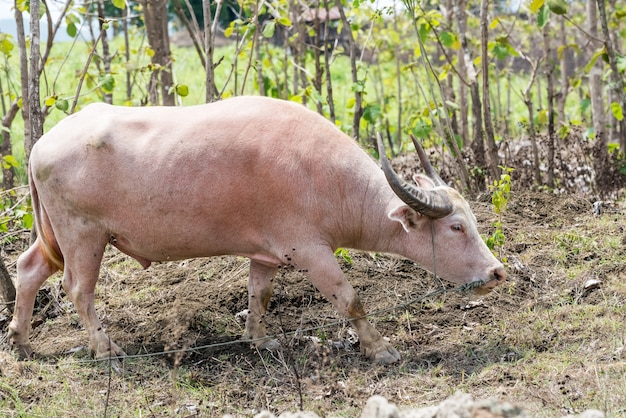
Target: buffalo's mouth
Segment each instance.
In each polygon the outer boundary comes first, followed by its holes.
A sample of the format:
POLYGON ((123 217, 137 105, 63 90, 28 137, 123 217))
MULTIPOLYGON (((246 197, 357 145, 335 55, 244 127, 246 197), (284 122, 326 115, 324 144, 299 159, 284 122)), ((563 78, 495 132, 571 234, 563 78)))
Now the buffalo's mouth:
POLYGON ((493 287, 488 287, 487 285, 483 285, 483 286, 475 288, 474 291, 475 294, 483 296, 489 293, 493 290, 493 287))
POLYGON ((497 276, 493 278, 487 282, 483 285, 475 288, 473 289, 475 294, 481 295, 485 295, 489 293, 496 287, 505 282, 506 278, 507 277, 500 277, 496 275, 497 276))

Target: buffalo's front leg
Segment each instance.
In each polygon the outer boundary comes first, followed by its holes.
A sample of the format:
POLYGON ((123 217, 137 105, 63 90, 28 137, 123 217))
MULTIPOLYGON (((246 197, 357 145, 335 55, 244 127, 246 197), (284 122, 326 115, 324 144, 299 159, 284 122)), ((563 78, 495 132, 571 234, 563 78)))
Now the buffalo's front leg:
POLYGON ((248 286, 248 315, 246 321, 245 332, 243 338, 245 340, 250 340, 257 348, 273 350, 279 347, 278 341, 267 337, 265 317, 273 291, 273 278, 278 268, 265 265, 251 259, 248 286))
POLYGON ((308 260, 299 259, 300 265, 306 265, 308 277, 316 287, 335 307, 339 312, 349 318, 359 337, 361 350, 366 356, 376 362, 386 364, 395 362, 400 359, 400 355, 394 347, 388 342, 383 337, 365 317, 366 312, 359 298, 351 285, 347 281, 336 260, 333 252, 329 247, 319 246, 317 251, 308 255, 308 260))

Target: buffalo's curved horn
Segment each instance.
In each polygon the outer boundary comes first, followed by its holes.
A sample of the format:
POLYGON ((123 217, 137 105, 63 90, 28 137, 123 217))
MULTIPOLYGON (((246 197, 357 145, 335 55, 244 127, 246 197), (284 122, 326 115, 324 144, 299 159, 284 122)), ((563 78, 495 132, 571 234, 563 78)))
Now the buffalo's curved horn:
POLYGON ((389 184, 398 197, 414 210, 423 215, 433 219, 440 219, 450 214, 453 210, 453 206, 445 192, 438 190, 423 190, 406 183, 400 179, 393 169, 386 155, 383 143, 380 134, 377 134, 377 141, 381 164, 384 173, 389 184))
POLYGON ((443 186, 447 185, 439 176, 433 167, 428 158, 423 148, 414 135, 411 132, 410 136, 412 140, 416 150, 418 154, 419 159, 422 165, 427 176, 433 180, 437 186, 443 186))

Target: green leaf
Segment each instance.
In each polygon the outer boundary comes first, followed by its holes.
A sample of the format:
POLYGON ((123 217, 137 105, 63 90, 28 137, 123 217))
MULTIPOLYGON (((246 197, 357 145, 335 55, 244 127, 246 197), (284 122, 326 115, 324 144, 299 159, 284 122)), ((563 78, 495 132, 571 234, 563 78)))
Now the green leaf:
POLYGON ((65 112, 66 111, 69 109, 69 104, 67 100, 65 99, 60 99, 56 101, 55 106, 58 109, 65 112))
POLYGON ((292 24, 291 20, 287 17, 283 17, 285 16, 278 18, 277 22, 281 25, 284 26, 288 27, 292 26, 292 24))
POLYGON ((558 131, 558 135, 560 139, 565 140, 568 136, 570 132, 570 128, 569 125, 563 125, 558 131))
POLYGON ((358 92, 360 93, 364 92, 365 88, 365 83, 362 81, 358 81, 354 83, 353 82, 351 90, 354 92, 358 92))
POLYGON ((19 11, 22 12, 29 12, 30 8, 30 1, 28 0, 17 0, 16 2, 16 6, 19 11))
POLYGON ((119 9, 124 9, 126 5, 126 1, 124 0, 112 0, 113 6, 119 9))
POLYGON ((539 11, 538 15, 537 16, 537 23, 539 27, 539 28, 543 28, 549 21, 550 16, 550 12, 549 8, 544 5, 543 5, 539 11))
POLYGON ((507 57, 509 56, 509 49, 505 46, 498 44, 494 46, 493 51, 494 54, 498 59, 503 60, 507 57))
POLYGON ((440 37, 442 42, 445 47, 451 48, 454 44, 456 40, 455 36, 451 32, 445 31, 444 31, 440 33, 440 37))
POLYGON ((101 79, 101 86, 104 91, 105 89, 105 92, 110 93, 114 90, 116 83, 115 84, 115 79, 112 74, 108 73, 110 74, 105 74, 101 79))
POLYGON ((75 37, 77 33, 77 29, 76 25, 72 22, 68 24, 66 28, 66 31, 69 36, 73 38, 75 37))
POLYGON ((612 102, 610 106, 613 115, 618 121, 622 121, 623 119, 623 110, 621 106, 618 102, 612 102))
POLYGON ((263 29, 263 37, 267 38, 271 38, 274 35, 275 31, 276 24, 274 21, 270 21, 265 24, 265 25, 263 29))
POLYGON ((4 33, 0 33, 0 52, 9 57, 12 50, 13 50, 15 46, 13 42, 12 41, 12 36, 9 34, 4 33))
POLYGON ((78 24, 80 23, 80 19, 78 15, 71 13, 67 15, 66 15, 65 19, 67 24, 74 23, 74 24, 78 24))
POLYGON ((2 157, 3 161, 10 167, 19 167, 19 161, 12 155, 6 155, 2 157))
POLYGON ((426 39, 428 34, 430 31, 431 27, 430 25, 426 23, 422 23, 419 27, 419 35, 422 40, 424 40, 426 39))
POLYGON ((426 121, 422 119, 420 119, 415 125, 412 130, 412 131, 417 138, 425 138, 429 136, 432 130, 432 126, 426 121))
POLYGON ((547 0, 546 3, 552 13, 559 15, 563 15, 567 13, 568 9, 568 5, 566 1, 564 0, 547 0))
POLYGON ((348 250, 340 247, 335 252, 335 256, 339 258, 341 258, 349 264, 352 264, 353 261, 348 250))
POLYGON ((626 69, 626 57, 618 53, 617 52, 616 61, 617 67, 619 72, 624 72, 626 69))
POLYGON ((184 97, 188 96, 189 92, 189 89, 187 85, 183 84, 180 84, 176 86, 176 92, 179 96, 184 97))
POLYGON ((33 225, 33 214, 29 212, 23 215, 21 220, 22 222, 23 227, 26 229, 32 229, 33 225))
POLYGON ((368 104, 365 108, 363 112, 363 117, 368 123, 372 124, 376 123, 377 120, 379 120, 382 114, 381 108, 379 105, 375 104, 368 104))

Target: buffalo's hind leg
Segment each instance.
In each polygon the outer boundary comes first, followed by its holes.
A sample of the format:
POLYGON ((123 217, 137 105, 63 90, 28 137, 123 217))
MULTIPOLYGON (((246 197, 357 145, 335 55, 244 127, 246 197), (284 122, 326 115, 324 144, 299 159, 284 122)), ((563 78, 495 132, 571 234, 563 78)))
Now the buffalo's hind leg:
POLYGON ((87 239, 80 240, 76 239, 64 249, 65 259, 65 266, 63 276, 63 287, 74 305, 81 320, 89 334, 89 347, 92 354, 96 359, 103 359, 121 357, 126 355, 123 350, 112 341, 105 332, 95 310, 95 289, 105 248, 105 243, 93 242, 93 237, 91 242, 87 239))
POLYGON ((279 342, 270 338, 266 338, 267 334, 265 321, 265 317, 273 291, 273 278, 277 270, 277 267, 268 266, 255 261, 251 259, 248 286, 248 296, 249 300, 245 331, 243 338, 245 340, 250 340, 257 348, 272 350, 279 348, 279 342))
POLYGON ((45 257, 40 238, 38 238, 32 246, 18 258, 17 264, 16 293, 16 298, 12 320, 9 326, 8 339, 20 358, 27 358, 32 355, 32 351, 29 341, 29 335, 35 300, 38 290, 48 277, 55 273, 58 269, 45 257))

